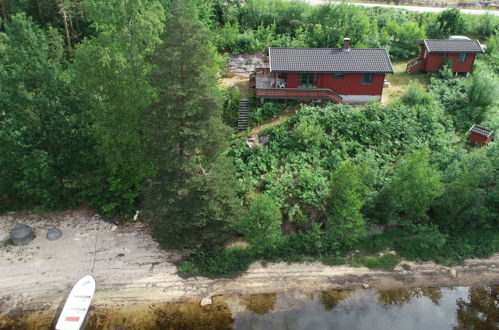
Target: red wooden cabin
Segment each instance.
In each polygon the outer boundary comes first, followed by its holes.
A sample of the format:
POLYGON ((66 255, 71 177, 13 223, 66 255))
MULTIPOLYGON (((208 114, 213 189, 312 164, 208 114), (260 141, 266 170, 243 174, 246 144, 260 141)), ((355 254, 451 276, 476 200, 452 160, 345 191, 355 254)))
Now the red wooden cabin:
POLYGON ((256 89, 256 95, 262 103, 266 99, 290 99, 320 101, 331 101, 337 103, 364 103, 373 98, 381 100, 385 75, 394 72, 386 49, 350 49, 350 39, 345 38, 343 48, 269 48, 269 68, 257 68, 251 81, 256 89))
POLYGON ((452 71, 456 73, 468 73, 472 72, 474 62, 476 54, 484 52, 478 40, 461 39, 453 40, 424 40, 420 43, 421 49, 419 56, 407 65, 407 73, 413 73, 421 71, 428 72, 434 72, 439 70, 447 60, 452 60, 452 71))
POLYGON ((469 130, 470 134, 470 138, 473 145, 477 145, 479 144, 485 146, 487 146, 492 140, 492 136, 494 135, 494 131, 479 125, 474 125, 469 130))

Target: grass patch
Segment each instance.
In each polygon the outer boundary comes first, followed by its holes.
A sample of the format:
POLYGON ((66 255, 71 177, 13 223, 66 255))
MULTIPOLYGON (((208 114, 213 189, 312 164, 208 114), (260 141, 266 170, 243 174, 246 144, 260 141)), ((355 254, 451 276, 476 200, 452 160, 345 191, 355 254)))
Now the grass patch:
POLYGON ((393 270, 400 260, 398 256, 391 254, 386 254, 380 257, 358 257, 353 260, 353 266, 364 266, 371 269, 382 270, 393 270))
POLYGON ((424 73, 420 73, 410 74, 406 72, 406 67, 409 60, 405 61, 401 61, 393 62, 393 66, 395 73, 387 75, 386 78, 391 84, 389 88, 384 88, 383 92, 382 101, 383 104, 388 105, 401 98, 407 86, 412 80, 416 80, 422 85, 426 88, 429 83, 429 77, 424 73))
POLYGON ((345 259, 345 258, 332 255, 333 256, 327 256, 320 259, 321 262, 326 265, 332 266, 336 266, 343 265, 347 263, 345 259))
POLYGON ((404 270, 408 271, 411 270, 411 266, 407 264, 402 264, 401 266, 404 270))
POLYGON ((234 277, 247 270, 249 266, 253 261, 253 254, 251 250, 239 247, 231 248, 230 249, 222 250, 201 251, 193 255, 187 260, 181 261, 178 265, 178 270, 181 276, 196 276, 200 275, 210 277, 218 277, 222 276, 229 277, 234 277))
POLYGON ((9 247, 14 246, 14 243, 13 242, 10 238, 2 242, 2 247, 8 248, 9 247))

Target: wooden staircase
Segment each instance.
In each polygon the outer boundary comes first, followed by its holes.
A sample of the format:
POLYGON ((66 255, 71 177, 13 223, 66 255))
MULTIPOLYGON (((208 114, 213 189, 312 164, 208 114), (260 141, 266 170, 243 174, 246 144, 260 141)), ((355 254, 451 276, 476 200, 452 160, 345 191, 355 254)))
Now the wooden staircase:
POLYGON ((243 130, 247 129, 248 125, 249 115, 250 110, 249 106, 248 99, 241 99, 240 101, 238 115, 238 120, 237 124, 238 130, 243 130))
POLYGON ((421 58, 418 58, 408 63, 407 65, 406 72, 410 74, 418 72, 423 69, 425 61, 421 58))

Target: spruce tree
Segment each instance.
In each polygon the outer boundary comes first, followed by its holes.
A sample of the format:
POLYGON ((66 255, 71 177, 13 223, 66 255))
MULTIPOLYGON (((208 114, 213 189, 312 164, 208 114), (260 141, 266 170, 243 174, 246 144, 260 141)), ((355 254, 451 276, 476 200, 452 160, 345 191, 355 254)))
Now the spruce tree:
POLYGON ((219 58, 210 42, 211 36, 209 31, 200 21, 193 1, 175 0, 170 3, 169 13, 162 44, 151 59, 157 68, 152 75, 152 82, 159 92, 158 102, 152 107, 149 132, 151 136, 153 155, 158 172, 157 177, 151 179, 145 188, 145 203, 144 208, 146 216, 151 222, 154 236, 162 246, 191 250, 207 244, 220 244, 226 239, 226 234, 237 214, 239 207, 235 191, 234 173, 231 162, 222 155, 229 138, 229 130, 221 121, 221 103, 216 73, 219 68, 219 58))

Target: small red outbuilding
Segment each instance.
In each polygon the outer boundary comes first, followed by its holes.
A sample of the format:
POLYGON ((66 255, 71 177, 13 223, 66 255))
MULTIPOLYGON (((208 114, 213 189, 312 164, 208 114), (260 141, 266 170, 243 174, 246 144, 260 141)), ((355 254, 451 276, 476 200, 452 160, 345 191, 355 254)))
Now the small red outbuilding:
POLYGON ((470 134, 470 138, 473 145, 477 145, 479 144, 485 146, 487 146, 492 140, 492 136, 494 135, 494 131, 485 127, 477 125, 473 125, 469 130, 470 134))
POLYGON ((483 53, 483 50, 478 40, 460 39, 451 40, 443 39, 431 39, 420 42, 421 50, 418 58, 410 62, 407 66, 407 73, 414 73, 419 71, 432 72, 438 71, 446 61, 451 60, 452 62, 452 71, 456 73, 468 73, 472 72, 473 67, 476 54, 483 53))

